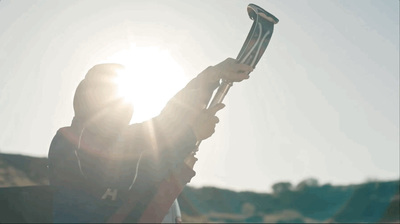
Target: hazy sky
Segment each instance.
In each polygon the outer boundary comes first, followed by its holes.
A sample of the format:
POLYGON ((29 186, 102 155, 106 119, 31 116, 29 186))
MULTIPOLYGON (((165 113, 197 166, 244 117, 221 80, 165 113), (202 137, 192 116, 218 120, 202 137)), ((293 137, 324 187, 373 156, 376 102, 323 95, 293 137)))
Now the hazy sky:
MULTIPOLYGON (((302 0, 208 1, 147 1, 59 1, 21 1, 0 0, 0 152, 46 157, 51 140, 58 128, 70 125, 73 116, 72 99, 76 87, 89 68, 98 63, 121 57, 127 51, 142 52, 144 56, 138 58, 156 75, 143 91, 151 91, 161 97, 169 96, 209 65, 214 65, 228 57, 236 57, 252 25, 245 9, 249 3, 256 3, 279 18, 269 47, 249 80, 233 86, 224 102, 227 106, 219 115, 221 121, 212 137, 202 143, 195 169, 197 174, 192 181, 191 186, 209 185, 239 190, 269 191, 272 184, 281 181, 289 181, 295 184, 308 177, 315 177, 322 183, 342 184, 359 183, 371 178, 386 180, 399 178, 399 1, 338 0, 334 1, 320 0, 308 1, 302 0)), ((161 101, 146 98, 147 102, 135 106, 140 114, 140 107, 155 114, 162 109, 161 101)))

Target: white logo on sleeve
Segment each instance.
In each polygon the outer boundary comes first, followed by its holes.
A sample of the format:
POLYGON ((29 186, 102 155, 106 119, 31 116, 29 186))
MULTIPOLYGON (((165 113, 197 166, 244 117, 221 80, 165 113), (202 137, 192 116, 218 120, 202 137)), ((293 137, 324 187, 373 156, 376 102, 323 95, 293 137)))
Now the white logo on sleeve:
POLYGON ((108 188, 102 197, 103 200, 107 198, 109 196, 111 196, 111 200, 113 201, 116 200, 118 192, 118 190, 116 189, 112 189, 108 188))

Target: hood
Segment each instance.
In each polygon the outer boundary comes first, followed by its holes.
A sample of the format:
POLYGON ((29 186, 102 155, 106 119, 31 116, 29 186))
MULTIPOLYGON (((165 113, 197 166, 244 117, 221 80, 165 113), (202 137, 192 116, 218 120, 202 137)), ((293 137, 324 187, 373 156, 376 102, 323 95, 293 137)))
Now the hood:
POLYGON ((118 95, 118 86, 114 79, 118 76, 118 71, 124 69, 123 65, 109 63, 107 64, 99 64, 92 67, 87 73, 84 79, 80 83, 76 89, 73 101, 74 112, 75 114, 73 125, 85 126, 89 123, 98 123, 110 116, 123 116, 118 120, 127 120, 128 124, 131 118, 133 111, 132 109, 125 106, 121 106, 122 101, 122 97, 118 95))

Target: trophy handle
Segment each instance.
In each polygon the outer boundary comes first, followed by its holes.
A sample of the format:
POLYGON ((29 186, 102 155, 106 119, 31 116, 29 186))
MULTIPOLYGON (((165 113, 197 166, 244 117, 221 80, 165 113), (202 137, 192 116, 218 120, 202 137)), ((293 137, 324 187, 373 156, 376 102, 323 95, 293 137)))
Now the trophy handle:
MULTIPOLYGON (((264 53, 269 43, 273 33, 274 27, 279 21, 275 16, 258 6, 254 4, 249 4, 247 8, 248 15, 253 21, 251 28, 247 37, 236 59, 241 63, 249 65, 255 68, 260 59, 264 53)), ((208 108, 212 107, 217 104, 222 102, 233 83, 223 79, 217 91, 209 104, 208 108)), ((196 142, 196 152, 201 142, 201 141, 196 142)))

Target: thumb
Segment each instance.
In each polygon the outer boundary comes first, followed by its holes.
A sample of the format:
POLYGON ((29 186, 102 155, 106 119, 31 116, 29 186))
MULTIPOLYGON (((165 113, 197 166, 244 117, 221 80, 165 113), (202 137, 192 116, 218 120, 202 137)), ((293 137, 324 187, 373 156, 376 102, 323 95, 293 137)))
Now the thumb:
POLYGON ((208 109, 208 113, 211 115, 215 115, 217 112, 225 107, 225 104, 221 103, 219 103, 217 104, 212 107, 208 109))

